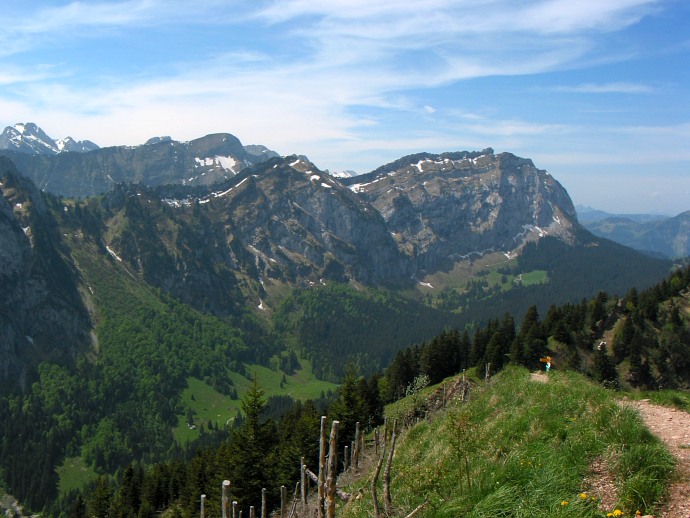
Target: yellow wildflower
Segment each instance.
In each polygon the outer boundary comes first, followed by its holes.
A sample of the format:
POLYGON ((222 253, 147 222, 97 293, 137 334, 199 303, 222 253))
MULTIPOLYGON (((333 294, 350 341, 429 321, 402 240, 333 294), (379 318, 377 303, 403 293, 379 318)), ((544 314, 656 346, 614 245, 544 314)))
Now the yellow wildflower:
POLYGON ((565 506, 568 505, 569 502, 567 500, 563 500, 561 503, 561 506, 565 506))
POLYGON ((587 498, 587 494, 583 492, 579 494, 579 496, 581 499, 585 499, 587 498))

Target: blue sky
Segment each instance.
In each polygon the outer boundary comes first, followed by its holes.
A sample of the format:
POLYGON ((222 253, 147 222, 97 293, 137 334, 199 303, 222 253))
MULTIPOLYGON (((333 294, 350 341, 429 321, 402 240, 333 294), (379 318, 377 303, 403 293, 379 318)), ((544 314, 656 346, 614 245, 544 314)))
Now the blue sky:
POLYGON ((322 169, 368 171, 409 153, 493 149, 530 158, 562 183, 575 202, 614 212, 653 212, 674 214, 690 209, 690 3, 686 0, 289 0, 208 0, 195 2, 174 0, 82 1, 37 0, 4 3, 0 18, 0 127, 20 122, 35 122, 54 138, 90 139, 101 146, 141 144, 153 136, 168 135, 177 140, 188 140, 216 132, 230 132, 246 144, 263 144, 282 154, 305 154, 322 169))

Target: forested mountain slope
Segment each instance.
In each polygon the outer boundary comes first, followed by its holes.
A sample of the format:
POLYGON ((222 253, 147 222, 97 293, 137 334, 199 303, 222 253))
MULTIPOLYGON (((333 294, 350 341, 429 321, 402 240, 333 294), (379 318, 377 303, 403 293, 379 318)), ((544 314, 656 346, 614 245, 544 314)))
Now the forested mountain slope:
MULTIPOLYGON (((404 347, 429 341, 443 329, 476 330, 497 325, 506 340, 480 334, 463 361, 472 366, 490 356, 495 369, 505 360, 512 319, 501 319, 505 311, 519 316, 534 304, 543 315, 552 303, 577 303, 606 289, 608 305, 635 285, 642 290, 666 275, 671 265, 591 236, 572 219, 572 204, 557 182, 522 158, 487 152, 406 158, 372 175, 371 187, 347 185, 300 157, 270 158, 214 186, 158 186, 119 184, 101 196, 68 200, 38 190, 6 160, 0 161, 0 279, 3 294, 0 327, 3 335, 1 420, 0 482, 36 511, 57 498, 67 459, 105 481, 134 462, 149 464, 188 457, 196 446, 218 444, 235 422, 239 398, 249 393, 248 381, 258 371, 287 406, 295 399, 325 399, 330 385, 314 379, 310 389, 298 392, 298 383, 316 373, 322 380, 347 381, 349 362, 354 372, 375 375, 404 347), (206 401, 195 401, 202 394, 216 402, 215 413, 206 401)), ((360 411, 364 422, 379 398, 390 398, 401 386, 390 386, 380 395, 378 382, 362 385, 355 379, 356 392, 369 394, 367 405, 339 410, 350 417, 360 411)), ((553 355, 568 360, 567 348, 553 355)))

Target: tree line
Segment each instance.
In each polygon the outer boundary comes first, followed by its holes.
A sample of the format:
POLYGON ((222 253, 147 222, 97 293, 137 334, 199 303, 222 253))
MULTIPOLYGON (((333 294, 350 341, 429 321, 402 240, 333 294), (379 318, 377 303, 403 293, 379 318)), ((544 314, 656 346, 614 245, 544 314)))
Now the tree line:
MULTIPOLYGON (((510 363, 524 365, 531 369, 543 368, 542 357, 550 354, 558 369, 578 369, 613 388, 623 382, 645 388, 688 385, 689 331, 682 298, 690 285, 689 268, 677 272, 657 286, 642 292, 632 289, 621 299, 601 292, 593 299, 551 308, 542 321, 535 306, 530 307, 518 325, 508 313, 477 329, 446 330, 427 342, 415 345, 397 353, 385 372, 366 377, 360 375, 353 364, 348 365, 336 399, 326 410, 329 417, 341 422, 341 446, 354 439, 356 421, 368 430, 382 423, 383 405, 406 394, 420 377, 428 377, 428 382, 435 383, 464 370, 489 365, 493 373, 510 363), (603 331, 613 329, 615 337, 610 351, 601 341, 603 331), (625 362, 627 366, 625 380, 619 377, 620 366, 625 362), (637 364, 647 364, 645 376, 635 369, 637 364)), ((298 459, 303 457, 308 465, 315 466, 317 462, 320 412, 311 401, 297 402, 279 418, 266 418, 267 400, 255 381, 242 403, 243 420, 219 447, 199 450, 190 461, 158 464, 145 467, 140 464, 132 464, 115 479, 101 478, 80 494, 62 498, 53 509, 68 516, 91 516, 99 509, 107 509, 108 516, 149 516, 168 508, 173 516, 189 516, 198 512, 200 494, 208 494, 209 513, 219 513, 221 480, 231 480, 232 499, 245 506, 258 504, 262 488, 268 489, 269 506, 278 506, 280 485, 293 487, 299 475, 298 459)))

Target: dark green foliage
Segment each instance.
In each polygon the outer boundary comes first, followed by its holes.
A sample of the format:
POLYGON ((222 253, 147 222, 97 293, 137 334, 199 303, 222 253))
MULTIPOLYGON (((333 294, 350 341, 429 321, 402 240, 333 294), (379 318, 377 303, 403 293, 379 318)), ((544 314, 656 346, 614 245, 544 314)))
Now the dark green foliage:
POLYGON ((503 318, 497 330, 492 334, 486 347, 483 364, 491 364, 492 373, 499 370, 509 361, 509 355, 515 336, 515 326, 514 321, 511 315, 506 314, 503 318))
MULTIPOLYGON (((547 237, 527 246, 517 260, 524 272, 536 269, 548 269, 552 285, 556 286, 573 301, 600 291, 611 293, 622 293, 628 290, 634 285, 639 289, 651 286, 664 276, 670 267, 670 263, 651 258, 642 254, 630 254, 628 249, 612 242, 591 237, 583 233, 579 236, 584 246, 574 248, 554 238, 547 237)), ((549 297, 555 303, 558 297, 549 297)))
POLYGON ((406 346, 428 338, 458 319, 455 315, 430 308, 422 304, 404 299, 386 290, 373 290, 359 291, 342 284, 330 284, 307 290, 298 290, 284 300, 276 310, 273 319, 276 330, 280 333, 291 336, 302 354, 312 361, 314 371, 321 379, 338 380, 344 375, 344 368, 348 361, 354 362, 358 370, 367 375, 382 369, 391 359, 396 352, 406 346))
POLYGON ((592 373, 594 379, 599 382, 610 388, 618 388, 619 384, 618 374, 614 363, 608 354, 606 344, 600 344, 595 352, 592 373))
POLYGON ((469 351, 467 349, 463 349, 460 336, 457 330, 445 331, 435 337, 427 344, 422 344, 419 365, 421 373, 428 375, 431 384, 435 384, 441 381, 445 378, 456 373, 461 369, 467 367, 467 355, 469 351))

